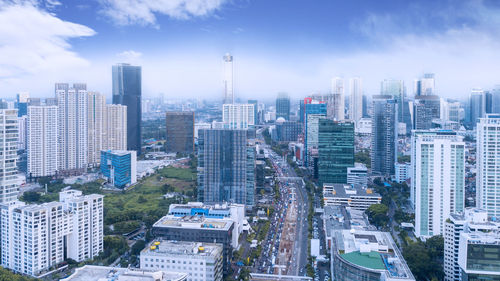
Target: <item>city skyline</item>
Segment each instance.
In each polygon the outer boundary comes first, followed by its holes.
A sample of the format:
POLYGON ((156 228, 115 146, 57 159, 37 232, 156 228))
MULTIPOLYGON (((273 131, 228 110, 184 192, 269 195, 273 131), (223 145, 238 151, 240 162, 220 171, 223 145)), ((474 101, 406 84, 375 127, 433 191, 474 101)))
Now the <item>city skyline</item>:
MULTIPOLYGON (((99 91, 108 97, 111 95, 111 65, 125 61, 144 68, 144 96, 155 96, 163 92, 168 99, 180 96, 218 99, 223 97, 223 64, 219 58, 228 51, 234 56, 234 95, 241 98, 252 96, 260 98, 283 91, 288 92, 293 98, 317 92, 328 94, 330 78, 340 76, 346 79, 357 76, 363 79, 364 93, 369 96, 379 94, 379 83, 384 79, 402 79, 408 85, 428 71, 436 74, 436 93, 442 97, 466 97, 473 87, 491 88, 499 82, 494 75, 499 68, 494 64, 500 58, 496 51, 498 44, 498 4, 479 0, 452 4, 445 0, 431 4, 437 9, 425 9, 431 2, 404 3, 357 1, 350 3, 319 2, 315 5, 308 5, 303 1, 286 1, 288 8, 273 14, 285 2, 247 1, 199 1, 188 4, 184 1, 155 6, 148 1, 132 1, 137 9, 128 9, 118 1, 76 1, 68 2, 46 1, 12 1, 2 0, 0 4, 2 51, 0 58, 0 76, 3 81, 2 96, 13 97, 17 92, 29 91, 33 97, 50 96, 52 84, 61 81, 85 81, 92 90, 99 91), (314 21, 304 21, 312 15, 316 15, 314 21), (20 60, 21 54, 30 60, 20 60), (27 38, 20 34, 33 34, 27 38)), ((412 89, 407 89, 408 96, 413 96, 412 89)))

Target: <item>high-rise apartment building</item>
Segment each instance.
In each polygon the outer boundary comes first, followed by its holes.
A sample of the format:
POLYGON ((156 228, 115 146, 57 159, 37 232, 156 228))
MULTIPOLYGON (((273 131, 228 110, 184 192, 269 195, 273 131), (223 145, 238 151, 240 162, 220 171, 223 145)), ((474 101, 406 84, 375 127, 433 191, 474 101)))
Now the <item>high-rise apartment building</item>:
POLYGON ((18 140, 18 114, 16 109, 1 109, 0 112, 0 203, 8 202, 16 200, 19 190, 20 179, 18 173, 17 161, 18 155, 17 156, 18 140))
POLYGON ((225 202, 245 204, 248 206, 254 206, 255 176, 254 172, 255 166, 255 148, 247 143, 247 130, 207 129, 199 130, 198 145, 198 200, 207 204, 212 204, 225 202))
POLYGON ((498 174, 500 167, 498 163, 500 156, 500 114, 487 114, 485 118, 480 118, 477 125, 476 146, 476 167, 477 171, 476 182, 476 206, 487 211, 490 217, 500 218, 500 178, 498 174))
POLYGON ((363 101, 362 80, 358 77, 354 77, 356 78, 351 78, 349 81, 350 86, 349 91, 350 89, 349 110, 349 119, 353 120, 356 124, 357 126, 357 122, 363 117, 363 107, 362 109, 363 101))
POLYGON ((58 163, 59 159, 58 155, 59 151, 58 132, 58 106, 28 106, 27 136, 27 178, 34 178, 55 175, 59 167, 58 163))
POLYGON ((354 166, 354 128, 355 126, 353 121, 335 121, 328 119, 319 119, 318 155, 319 159, 318 164, 319 184, 330 183, 347 183, 347 168, 354 166))
POLYGON ((447 130, 414 130, 412 133, 412 162, 411 198, 415 211, 415 236, 424 238, 444 234, 444 223, 451 213, 460 212, 464 211, 465 183, 465 144, 462 137, 455 132, 447 130))
POLYGON ((276 101, 276 119, 280 118, 281 117, 285 119, 286 121, 290 121, 290 99, 287 93, 279 93, 277 98, 276 101))
POLYGON ((141 67, 123 63, 112 66, 112 104, 119 104, 127 106, 127 150, 136 150, 139 156, 141 153, 142 138, 141 135, 141 127, 142 109, 141 105, 142 87, 142 74, 141 67))
POLYGON ((103 249, 103 196, 94 194, 85 196, 79 191, 73 190, 68 190, 60 193, 60 202, 54 202, 30 205, 26 205, 22 202, 16 201, 0 205, 1 241, 1 265, 15 272, 35 276, 39 275, 69 258, 79 262, 96 257, 103 249))
POLYGON ((223 81, 224 93, 224 97, 223 104, 230 104, 234 103, 234 98, 233 77, 233 56, 232 56, 228 53, 227 53, 223 56, 224 66, 224 76, 223 81))
POLYGON ((222 117, 223 123, 223 128, 228 129, 248 129, 249 126, 255 126, 254 108, 254 104, 224 104, 223 107, 222 117))
POLYGON ((112 104, 110 105, 106 105, 105 110, 104 128, 103 145, 103 149, 120 150, 126 150, 127 146, 127 106, 121 105, 112 104))
POLYGON ((87 120, 88 96, 85 84, 75 83, 71 89, 69 85, 64 83, 58 83, 56 86, 56 93, 58 105, 58 120, 57 124, 58 128, 58 171, 68 171, 80 173, 84 172, 88 164, 88 145, 87 120))
POLYGON ((398 120, 397 122, 398 110, 397 101, 392 96, 384 95, 373 96, 372 132, 371 167, 373 173, 383 175, 394 175, 394 165, 397 160, 397 152, 398 120))
POLYGON ((166 112, 166 152, 185 153, 194 153, 194 132, 195 112, 166 112))
POLYGON ((474 208, 466 208, 464 212, 456 213, 452 213, 445 223, 444 242, 444 265, 445 281, 478 280, 497 280, 500 276, 500 267, 497 262, 500 258, 500 223, 488 219, 488 214, 485 210, 474 208), (461 261, 466 266, 462 268, 459 263, 461 261), (480 277, 479 279, 471 279, 480 277))
POLYGON ((97 92, 88 92, 88 104, 87 108, 88 112, 87 115, 88 119, 87 123, 88 145, 88 161, 89 165, 93 166, 97 166, 100 162, 100 152, 104 147, 103 143, 105 142, 106 134, 105 136, 106 107, 106 103, 105 96, 97 92))
POLYGON ((336 78, 332 78, 331 87, 331 92, 329 96, 328 94, 327 101, 327 117, 331 119, 337 120, 341 120, 345 119, 345 111, 344 88, 344 79, 339 77, 334 77, 336 78))

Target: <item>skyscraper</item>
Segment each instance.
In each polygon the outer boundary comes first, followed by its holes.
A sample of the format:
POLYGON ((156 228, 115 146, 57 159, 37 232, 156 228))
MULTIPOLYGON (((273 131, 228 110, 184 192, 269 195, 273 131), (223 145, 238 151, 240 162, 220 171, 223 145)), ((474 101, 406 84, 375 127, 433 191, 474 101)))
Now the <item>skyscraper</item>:
POLYGON ((56 175, 55 174, 59 167, 58 163, 59 159, 58 155, 59 151, 58 134, 58 106, 28 106, 27 136, 27 177, 35 177, 33 178, 56 175))
POLYGON ((100 151, 105 148, 103 144, 106 138, 105 133, 106 105, 105 97, 97 92, 88 92, 88 104, 87 108, 88 112, 87 114, 88 120, 87 124, 88 146, 88 161, 89 165, 96 166, 100 163, 100 151))
POLYGON ((430 237, 436 235, 442 235, 444 232, 444 223, 451 213, 464 211, 465 177, 465 144, 462 137, 458 136, 456 132, 445 130, 414 130, 412 133, 412 164, 411 197, 415 211, 415 235, 419 237, 430 237))
POLYGON ((372 134, 371 167, 373 173, 388 176, 394 174, 394 166, 397 159, 397 141, 398 131, 397 120, 398 112, 397 101, 391 96, 383 95, 373 96, 372 134))
POLYGON ((414 128, 417 130, 427 130, 432 128, 432 123, 433 119, 440 119, 440 97, 433 95, 424 95, 415 97, 414 110, 414 128))
POLYGON ((327 98, 327 117, 336 120, 341 120, 345 119, 345 111, 344 88, 344 82, 343 78, 337 77, 333 78, 332 77, 331 94, 327 98))
POLYGON ((252 104, 254 107, 254 124, 257 125, 260 123, 259 118, 258 101, 256 100, 248 100, 247 102, 248 104, 252 104))
POLYGON ((476 183, 476 206, 487 211, 490 217, 500 218, 500 178, 498 175, 500 156, 500 114, 487 114, 485 118, 481 118, 477 125, 476 148, 476 166, 477 170, 476 183))
POLYGON ((406 88, 403 80, 386 79, 381 82, 381 95, 387 95, 392 96, 392 98, 396 100, 398 108, 398 116, 397 121, 400 123, 404 123, 406 127, 406 133, 409 134, 413 128, 409 105, 406 95, 406 88))
POLYGON ((224 97, 223 104, 230 104, 234 103, 234 99, 233 76, 233 56, 232 56, 228 53, 226 53, 223 58, 224 64, 224 76, 223 81, 224 93, 224 97))
POLYGON ((142 109, 141 105, 142 87, 142 74, 141 67, 123 63, 112 66, 112 84, 113 104, 119 104, 127 106, 127 150, 136 150, 138 155, 140 155, 142 142, 141 131, 142 133, 141 127, 142 109))
POLYGON ((493 97, 492 93, 483 90, 479 88, 476 88, 471 91, 469 98, 467 121, 470 128, 475 128, 478 122, 479 122, 479 118, 482 118, 486 116, 486 114, 493 112, 493 97))
POLYGON ((68 84, 64 84, 58 83, 56 93, 58 105, 58 158, 58 170, 61 171, 83 172, 87 167, 88 163, 88 147, 87 118, 88 96, 85 84, 73 84, 73 88, 69 88, 68 84))
POLYGON ((254 203, 255 177, 254 179, 255 157, 255 148, 247 144, 247 130, 207 129, 199 130, 198 145, 198 200, 205 203, 210 204, 226 202, 245 204, 253 207, 254 203))
POLYGON ((27 115, 27 109, 29 97, 29 93, 27 92, 21 92, 17 94, 16 99, 17 106, 18 112, 18 116, 20 117, 26 115, 27 115))
POLYGON ((357 77, 350 79, 350 91, 349 114, 349 119, 353 120, 356 124, 363 116, 363 101, 362 82, 361 78, 357 77))
POLYGON ((290 99, 287 93, 279 93, 277 98, 276 101, 276 119, 280 118, 281 117, 285 119, 286 121, 290 121, 290 99))
POLYGON ((19 192, 19 184, 20 186, 17 164, 18 128, 18 115, 17 110, 9 109, 1 109, 0 112, 0 203, 10 202, 16 200, 19 192))
POLYGON ((319 119, 318 155, 319 159, 318 164, 319 184, 322 185, 325 183, 347 183, 347 169, 354 166, 354 121, 335 121, 328 119, 319 119))
POLYGON ((166 152, 185 153, 194 153, 194 132, 195 112, 166 112, 166 152))
POLYGON ((416 96, 436 95, 435 90, 435 77, 434 73, 426 73, 419 79, 415 80, 414 91, 416 96))

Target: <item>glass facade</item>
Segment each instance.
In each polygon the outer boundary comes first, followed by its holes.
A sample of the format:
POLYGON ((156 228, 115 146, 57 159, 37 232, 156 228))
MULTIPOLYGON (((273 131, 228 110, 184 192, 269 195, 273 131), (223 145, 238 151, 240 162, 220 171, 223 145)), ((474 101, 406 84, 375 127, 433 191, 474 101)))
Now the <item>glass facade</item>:
POLYGON ((290 99, 286 93, 280 93, 277 98, 276 101, 276 120, 280 117, 284 118, 285 120, 290 121, 290 99))
POLYGON ((319 119, 319 134, 318 143, 319 153, 318 167, 319 181, 320 185, 327 183, 347 183, 347 167, 354 167, 354 123, 349 121, 343 122, 334 121, 329 119, 319 119))
POLYGON ((398 122, 397 115, 398 110, 396 100, 390 96, 384 95, 386 96, 373 96, 372 136, 371 165, 372 173, 384 175, 394 175, 394 164, 397 159, 397 126, 398 122))
MULTIPOLYGON (((486 271, 491 271, 500 272, 500 245, 473 244, 467 244, 467 270, 486 271)), ((489 279, 477 279, 480 280, 491 280, 489 279)))
POLYGON ((127 106, 127 150, 135 150, 139 155, 141 152, 141 122, 142 112, 141 101, 142 89, 141 66, 134 66, 127 64, 119 64, 112 67, 112 86, 113 104, 119 104, 127 106))
POLYGON ((166 112, 166 152, 194 153, 194 121, 195 119, 194 112, 166 112))
POLYGON ((109 179, 112 178, 114 185, 119 188, 123 188, 132 181, 132 171, 131 167, 132 163, 132 156, 130 152, 126 153, 114 153, 111 151, 101 151, 101 164, 100 168, 103 175, 109 179))

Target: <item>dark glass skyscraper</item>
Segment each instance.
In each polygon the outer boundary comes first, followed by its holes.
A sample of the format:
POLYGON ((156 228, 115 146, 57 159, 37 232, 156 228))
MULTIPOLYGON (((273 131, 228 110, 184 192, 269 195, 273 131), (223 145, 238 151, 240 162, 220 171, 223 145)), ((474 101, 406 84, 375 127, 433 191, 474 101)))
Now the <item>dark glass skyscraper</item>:
POLYGON ((194 112, 166 112, 166 152, 194 153, 194 123, 195 119, 194 112))
POLYGON ((290 99, 287 93, 279 93, 277 98, 276 101, 276 120, 280 117, 284 118, 286 121, 290 121, 290 99))
POLYGON ((372 134, 371 167, 373 173, 388 176, 394 174, 394 166, 397 159, 397 127, 398 121, 397 114, 398 110, 397 101, 392 96, 382 95, 377 96, 373 96, 372 134))
POLYGON ((141 95, 142 91, 141 82, 141 67, 123 63, 123 64, 112 65, 112 100, 113 104, 119 104, 127 106, 127 150, 135 150, 139 155, 141 152, 141 118, 142 114, 141 109, 141 95))
POLYGON ((210 204, 229 202, 243 204, 250 206, 254 206, 255 174, 255 147, 248 145, 247 130, 211 129, 201 129, 198 135, 198 201, 210 204))
POLYGON ((427 130, 432 128, 432 119, 440 119, 440 98, 435 95, 423 95, 415 97, 414 114, 414 129, 419 130, 427 130))
POLYGON ((328 119, 319 119, 319 131, 318 144, 319 150, 318 171, 319 181, 320 185, 327 183, 347 183, 347 167, 354 167, 354 122, 350 121, 335 121, 328 119))

